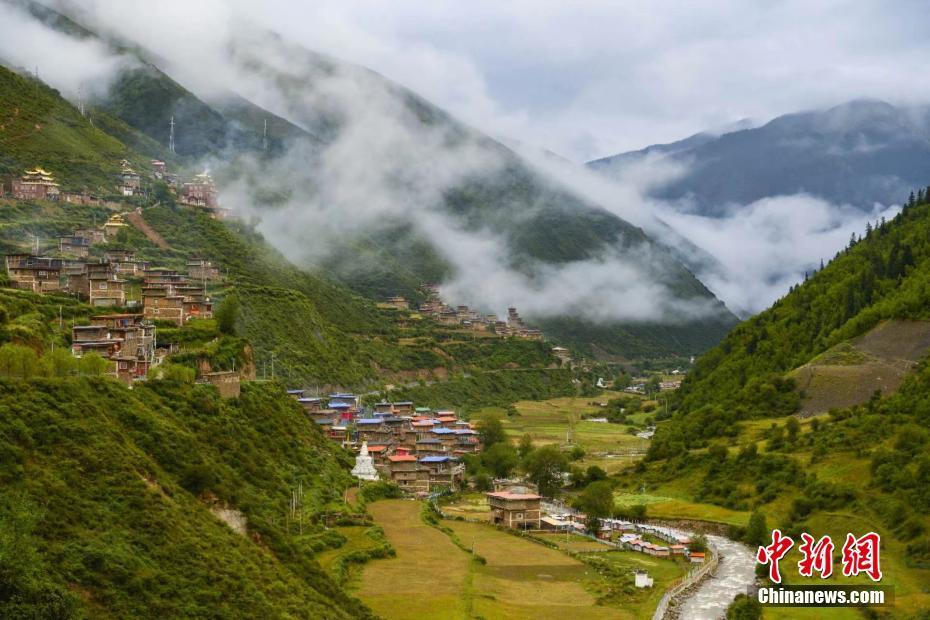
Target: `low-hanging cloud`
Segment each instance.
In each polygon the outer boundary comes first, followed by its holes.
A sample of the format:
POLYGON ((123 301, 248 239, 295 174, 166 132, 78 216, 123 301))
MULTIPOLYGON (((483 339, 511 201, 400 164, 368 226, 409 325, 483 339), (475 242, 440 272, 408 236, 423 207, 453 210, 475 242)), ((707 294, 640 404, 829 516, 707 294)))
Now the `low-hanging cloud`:
POLYGON ((676 205, 666 204, 661 206, 662 218, 674 229, 719 261, 699 271, 698 276, 740 316, 748 316, 764 309, 824 263, 829 262, 849 241, 853 234, 861 235, 868 224, 891 218, 900 210, 899 206, 876 205, 868 212, 846 205, 836 205, 806 194, 766 198, 747 205, 731 205, 725 217, 708 217, 686 212, 676 205))
MULTIPOLYGON (((575 315, 596 321, 684 321, 720 312, 712 302, 681 300, 663 279, 662 262, 649 244, 624 253, 610 249, 593 259, 562 264, 540 263, 517 269, 507 239, 498 230, 468 222, 441 208, 447 192, 469 180, 492 175, 507 164, 504 152, 456 123, 426 122, 393 85, 367 70, 338 62, 328 63, 305 57, 298 47, 253 27, 251 12, 236 9, 236 3, 206 2, 200 11, 176 1, 140 6, 137 12, 114 0, 87 0, 77 4, 90 25, 132 40, 153 51, 170 75, 208 101, 238 93, 316 135, 325 135, 321 143, 298 142, 271 166, 260 158, 236 156, 237 175, 222 187, 222 201, 246 217, 258 219, 259 230, 296 263, 322 265, 334 249, 354 238, 399 222, 411 227, 416 237, 429 240, 453 272, 442 288, 449 299, 499 313, 512 304, 531 316, 575 315), (272 206, 262 198, 283 188, 272 206)), ((609 180, 555 158, 521 149, 523 157, 543 176, 636 225, 678 252, 711 290, 742 315, 758 311, 785 292, 789 286, 844 245, 852 231, 862 231, 866 222, 894 212, 881 206, 868 215, 806 196, 776 197, 732 209, 727 218, 709 219, 689 214, 681 204, 667 204, 647 198, 648 191, 687 172, 683 165, 648 158, 628 168, 625 177, 609 180)), ((31 22, 26 30, 45 43, 29 48, 43 66, 62 66, 63 70, 44 74, 47 81, 70 92, 85 83, 105 84, 133 58, 115 53, 99 42, 69 38, 31 22), (59 58, 62 51, 78 61, 73 68, 59 58)), ((222 158, 206 163, 215 169, 230 168, 222 158)))
POLYGON ((3 25, 3 34, 0 38, 0 61, 9 66, 31 72, 38 72, 40 78, 59 89, 67 98, 77 101, 78 96, 89 97, 106 93, 112 80, 121 69, 132 66, 135 62, 129 57, 113 53, 104 43, 90 39, 81 39, 63 34, 45 26, 17 7, 0 2, 0 21, 3 25))

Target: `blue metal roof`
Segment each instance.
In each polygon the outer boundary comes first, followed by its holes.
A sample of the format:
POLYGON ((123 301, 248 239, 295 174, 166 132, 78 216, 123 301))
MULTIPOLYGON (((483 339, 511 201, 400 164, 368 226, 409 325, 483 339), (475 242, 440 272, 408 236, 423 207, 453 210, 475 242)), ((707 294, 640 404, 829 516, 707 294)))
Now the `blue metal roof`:
POLYGON ((427 456, 418 460, 424 463, 434 463, 445 462, 453 459, 452 457, 444 456, 427 456))
POLYGON ((430 432, 436 434, 453 434, 456 432, 452 429, 444 428, 435 428, 430 430, 430 432))
POLYGON ((356 395, 355 395, 351 393, 332 393, 334 394, 330 394, 330 398, 356 398, 356 395))
POLYGON ((312 402, 321 402, 322 399, 318 397, 304 397, 298 399, 298 402, 304 403, 307 402, 307 403, 312 402))
POLYGON ((441 444, 442 442, 441 440, 433 438, 423 438, 425 439, 420 439, 416 441, 416 443, 441 444))
POLYGON ((287 392, 289 394, 303 394, 304 390, 302 389, 288 389, 287 392))
POLYGON ((362 418, 356 420, 356 424, 381 424, 383 419, 379 418, 362 418))
POLYGON ((342 408, 342 409, 351 408, 351 405, 347 403, 333 402, 332 401, 328 403, 328 407, 333 409, 337 409, 342 408))

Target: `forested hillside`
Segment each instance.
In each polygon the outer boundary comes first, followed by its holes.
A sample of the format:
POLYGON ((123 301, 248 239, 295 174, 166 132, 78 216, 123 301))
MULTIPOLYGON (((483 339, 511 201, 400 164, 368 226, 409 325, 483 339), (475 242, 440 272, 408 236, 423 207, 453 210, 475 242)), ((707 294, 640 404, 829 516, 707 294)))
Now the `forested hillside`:
MULTIPOLYGON (((681 387, 672 417, 660 423, 644 464, 624 475, 633 489, 645 481, 658 493, 684 490, 689 501, 714 504, 730 510, 754 512, 749 530, 732 530, 751 544, 762 544, 766 525, 780 527, 795 538, 804 530, 841 537, 848 531, 873 530, 882 533, 886 581, 896 587, 896 609, 905 616, 929 605, 924 586, 930 575, 930 498, 925 491, 930 483, 930 373, 924 347, 922 361, 909 367, 900 388, 890 393, 874 392, 852 406, 835 404, 827 413, 795 415, 805 395, 795 384, 795 368, 820 359, 847 369, 863 363, 860 347, 877 337, 903 357, 919 343, 907 341, 924 332, 930 313, 930 202, 922 189, 893 221, 877 223, 768 310, 736 327, 723 343, 699 359, 681 387)), ((857 386, 836 387, 845 393, 857 386)))
POLYGON ((717 347, 700 357, 682 385, 680 396, 680 410, 690 415, 708 404, 719 405, 738 418, 795 412, 799 397, 785 374, 833 346, 865 333, 884 319, 930 319, 930 208, 922 190, 905 207, 902 213, 889 222, 878 222, 837 255, 835 259, 793 289, 769 309, 737 326, 717 347))
POLYGON ((313 561, 313 552, 339 542, 319 527, 319 513, 339 507, 340 489, 348 483, 346 454, 325 438, 278 384, 246 386, 240 399, 222 402, 213 388, 156 380, 131 391, 111 380, 86 377, 0 380, 0 561, 0 617, 48 617, 252 617, 343 618, 368 616, 362 605, 346 596, 313 561), (237 533, 217 516, 220 509, 241 510, 248 532, 237 533), (297 489, 303 489, 300 525, 289 516, 289 503, 297 489))

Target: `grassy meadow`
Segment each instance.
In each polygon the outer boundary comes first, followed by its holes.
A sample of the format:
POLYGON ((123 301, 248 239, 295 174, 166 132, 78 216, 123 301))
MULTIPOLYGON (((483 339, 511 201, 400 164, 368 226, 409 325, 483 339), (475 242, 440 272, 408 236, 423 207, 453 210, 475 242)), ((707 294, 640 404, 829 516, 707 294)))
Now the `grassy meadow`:
POLYGON ((583 467, 595 464, 611 474, 635 461, 636 456, 609 453, 640 452, 648 448, 648 441, 635 437, 627 425, 586 421, 583 416, 600 417, 603 408, 591 403, 604 402, 617 396, 617 392, 606 392, 598 397, 562 397, 543 400, 525 400, 515 403, 516 415, 508 416, 502 408, 487 408, 478 413, 495 413, 501 416, 507 433, 515 443, 525 434, 529 434, 535 446, 550 445, 565 446, 569 431, 573 425, 573 444, 585 449, 586 455, 579 464, 583 467))
MULTIPOLYGON (((545 535, 540 536, 566 550, 592 557, 605 567, 606 573, 564 552, 525 538, 515 536, 484 524, 448 520, 443 522, 463 547, 473 550, 481 562, 455 544, 449 535, 424 523, 421 519, 422 503, 406 500, 384 500, 369 505, 368 509, 397 552, 396 558, 374 560, 364 565, 361 574, 349 582, 350 589, 379 615, 391 619, 456 618, 518 619, 522 618, 557 619, 568 617, 575 619, 641 618, 650 616, 667 585, 684 574, 688 567, 681 561, 659 559, 631 552, 603 551, 603 546, 581 536, 545 535), (631 585, 631 574, 638 569, 645 569, 655 580, 655 587, 638 591, 631 585)), ((357 536, 345 531, 340 531, 352 541, 357 536)))

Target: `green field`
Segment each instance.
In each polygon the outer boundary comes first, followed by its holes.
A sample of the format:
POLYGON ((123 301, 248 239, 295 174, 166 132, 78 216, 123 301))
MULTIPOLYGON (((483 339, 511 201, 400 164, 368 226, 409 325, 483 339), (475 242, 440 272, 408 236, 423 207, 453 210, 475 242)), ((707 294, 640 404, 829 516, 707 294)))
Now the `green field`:
MULTIPOLYGON (((420 517, 422 503, 405 500, 387 500, 370 504, 369 510, 397 552, 397 558, 372 561, 365 565, 361 576, 352 582, 354 593, 380 615, 391 620, 411 618, 461 618, 514 619, 523 618, 562 619, 641 618, 650 616, 667 584, 683 575, 687 569, 683 562, 653 558, 630 552, 611 551, 587 554, 609 567, 613 578, 607 578, 590 565, 563 552, 482 524, 459 521, 443 521, 464 547, 471 549, 487 563, 474 560, 444 533, 423 523, 420 517), (655 580, 655 586, 648 590, 635 590, 630 578, 635 569, 645 569, 655 580)), ((597 543, 578 536, 569 536, 567 545, 574 551, 591 551, 597 543)))
POLYGON ((388 500, 369 505, 369 511, 383 530, 398 554, 395 558, 373 561, 365 566, 355 594, 382 617, 399 620, 406 619, 457 618, 466 617, 466 588, 472 571, 470 558, 453 544, 445 534, 423 523, 420 518, 421 503, 407 500, 388 500))
POLYGON ((536 446, 553 444, 565 447, 571 429, 572 445, 578 445, 586 451, 586 456, 579 464, 583 466, 598 465, 610 474, 631 463, 635 458, 624 454, 607 456, 607 453, 623 453, 644 451, 648 446, 648 441, 640 439, 631 434, 627 425, 583 421, 584 416, 599 417, 603 409, 591 402, 605 402, 618 394, 606 391, 603 395, 595 397, 564 397, 538 401, 521 401, 514 404, 518 415, 506 416, 502 409, 489 408, 482 411, 501 414, 508 435, 516 442, 525 434, 529 434, 536 446))

